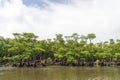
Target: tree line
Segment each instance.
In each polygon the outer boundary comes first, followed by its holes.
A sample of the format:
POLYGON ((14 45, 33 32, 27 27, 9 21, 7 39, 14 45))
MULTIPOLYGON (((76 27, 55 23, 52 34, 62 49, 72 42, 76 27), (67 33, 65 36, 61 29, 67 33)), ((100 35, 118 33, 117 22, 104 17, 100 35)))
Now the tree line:
POLYGON ((76 33, 71 34, 73 35, 68 36, 64 36, 61 34, 56 34, 55 37, 56 38, 44 40, 38 40, 38 36, 33 33, 13 33, 14 38, 5 38, 1 36, 0 39, 0 65, 7 65, 23 67, 25 66, 29 67, 32 66, 36 67, 37 66, 56 65, 73 66, 91 66, 98 65, 105 66, 116 65, 120 65, 120 40, 109 39, 109 41, 100 42, 96 43, 93 43, 92 40, 96 38, 96 34, 92 33, 85 35, 80 35, 76 33))

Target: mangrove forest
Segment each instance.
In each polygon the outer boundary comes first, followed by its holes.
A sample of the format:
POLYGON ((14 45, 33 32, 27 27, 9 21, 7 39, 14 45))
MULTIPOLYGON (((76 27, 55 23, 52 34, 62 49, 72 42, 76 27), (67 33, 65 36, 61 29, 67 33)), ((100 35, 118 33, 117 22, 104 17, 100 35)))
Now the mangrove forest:
POLYGON ((73 33, 72 35, 68 36, 64 36, 61 34, 57 34, 56 33, 55 38, 51 39, 41 40, 38 38, 38 36, 33 33, 28 33, 24 32, 26 33, 13 33, 14 38, 5 38, 1 36, 0 39, 0 66, 4 66, 23 67, 32 67, 47 66, 52 65, 71 66, 93 66, 98 65, 103 66, 120 65, 120 41, 119 39, 115 40, 114 39, 110 39, 107 41, 106 41, 95 43, 93 41, 96 37, 97 36, 93 33, 92 33, 85 35, 80 35, 77 33, 73 33))

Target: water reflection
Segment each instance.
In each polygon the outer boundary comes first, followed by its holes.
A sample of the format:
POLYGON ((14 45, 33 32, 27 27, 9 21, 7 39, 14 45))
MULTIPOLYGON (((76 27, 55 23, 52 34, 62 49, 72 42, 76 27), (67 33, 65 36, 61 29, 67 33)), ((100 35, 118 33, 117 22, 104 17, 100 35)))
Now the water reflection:
POLYGON ((0 70, 0 74, 2 73, 2 75, 0 75, 0 79, 1 80, 119 80, 120 78, 119 73, 120 75, 120 67, 69 67, 57 66, 52 66, 54 67, 37 68, 16 68, 9 70, 0 70))

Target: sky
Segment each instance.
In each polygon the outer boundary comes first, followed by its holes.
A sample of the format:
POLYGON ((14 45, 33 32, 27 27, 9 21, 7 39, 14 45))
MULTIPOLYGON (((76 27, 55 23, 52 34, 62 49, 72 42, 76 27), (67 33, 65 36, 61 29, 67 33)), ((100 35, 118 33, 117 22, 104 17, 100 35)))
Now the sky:
POLYGON ((96 38, 95 40, 98 41, 105 41, 110 39, 111 38, 116 39, 120 39, 120 4, 120 0, 0 0, 0 36, 9 37, 13 37, 12 34, 13 33, 17 32, 20 33, 26 32, 30 32, 34 33, 39 36, 40 39, 44 39, 56 37, 53 35, 60 33, 66 36, 66 35, 70 35, 73 33, 77 33, 80 35, 86 35, 90 33, 95 33, 97 37, 96 38))

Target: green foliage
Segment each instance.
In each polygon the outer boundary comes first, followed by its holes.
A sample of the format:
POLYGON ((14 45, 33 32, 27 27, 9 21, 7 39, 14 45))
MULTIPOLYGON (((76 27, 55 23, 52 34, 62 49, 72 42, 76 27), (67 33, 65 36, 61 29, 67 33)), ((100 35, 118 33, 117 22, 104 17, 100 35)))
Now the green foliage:
POLYGON ((49 64, 52 64, 52 59, 49 57, 47 60, 48 65, 49 64))
POLYGON ((95 35, 94 33, 91 33, 87 35, 87 37, 90 41, 91 44, 91 40, 92 40, 97 37, 95 35))
POLYGON ((57 60, 57 62, 59 62, 63 64, 67 64, 74 63, 76 64, 81 61, 87 61, 85 62, 93 61, 97 61, 97 63, 102 60, 107 61, 119 60, 120 58, 120 40, 115 41, 112 39, 111 39, 108 41, 96 43, 96 44, 91 42, 92 40, 96 38, 95 34, 91 33, 86 36, 84 35, 79 36, 81 35, 74 33, 70 36, 65 36, 65 37, 61 34, 56 34, 54 39, 41 40, 37 40, 38 36, 37 36, 33 33, 13 33, 14 38, 8 38, 0 37, 0 60, 3 61, 34 61, 38 60, 42 62, 40 63, 50 63, 50 65, 53 61, 57 60), (91 41, 90 42, 89 44, 87 40, 91 41))

